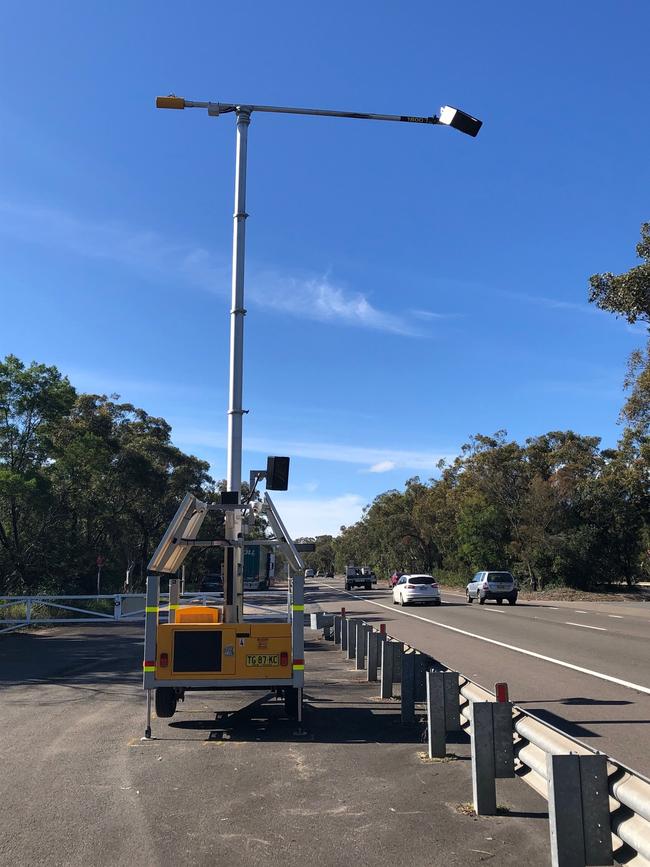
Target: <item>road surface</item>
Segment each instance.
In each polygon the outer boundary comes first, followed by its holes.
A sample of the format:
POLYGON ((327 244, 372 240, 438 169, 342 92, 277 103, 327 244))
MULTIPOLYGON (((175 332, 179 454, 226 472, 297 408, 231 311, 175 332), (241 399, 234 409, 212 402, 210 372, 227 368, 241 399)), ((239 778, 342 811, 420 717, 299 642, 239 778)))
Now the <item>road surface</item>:
POLYGON ((306 585, 306 601, 332 613, 344 606, 350 613, 386 623, 389 634, 420 649, 490 690, 496 681, 507 681, 512 700, 547 722, 650 778, 650 603, 552 603, 518 602, 516 606, 466 603, 463 593, 444 592, 441 607, 393 607, 391 593, 385 588, 347 593, 339 580, 316 579, 306 585))

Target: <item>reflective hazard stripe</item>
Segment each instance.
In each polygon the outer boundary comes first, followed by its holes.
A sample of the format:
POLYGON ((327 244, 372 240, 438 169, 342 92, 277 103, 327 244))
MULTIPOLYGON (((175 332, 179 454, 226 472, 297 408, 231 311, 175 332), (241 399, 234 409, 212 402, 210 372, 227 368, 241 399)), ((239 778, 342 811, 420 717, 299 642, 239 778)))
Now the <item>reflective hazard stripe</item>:
POLYGON ((292 610, 295 611, 304 611, 304 605, 300 605, 294 604, 292 606, 292 610))
POLYGON ((159 606, 146 606, 145 608, 145 612, 148 613, 157 613, 159 610, 159 606))
POLYGON ((304 659, 300 658, 302 659, 294 659, 293 662, 293 669, 296 670, 304 670, 305 666, 304 665, 304 659))
POLYGON ((155 666, 144 666, 143 669, 144 672, 147 673, 155 672, 155 666))
POLYGON ((175 610, 181 607, 179 604, 170 604, 169 607, 170 610, 175 610))
POLYGON ((155 660, 146 660, 144 661, 143 662, 143 668, 144 672, 154 672, 155 670, 155 660))

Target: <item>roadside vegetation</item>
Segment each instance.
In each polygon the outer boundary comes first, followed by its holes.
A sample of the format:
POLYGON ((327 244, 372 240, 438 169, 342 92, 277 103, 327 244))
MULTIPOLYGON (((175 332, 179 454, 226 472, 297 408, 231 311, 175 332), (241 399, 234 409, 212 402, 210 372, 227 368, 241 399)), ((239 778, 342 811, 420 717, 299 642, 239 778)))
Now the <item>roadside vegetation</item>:
MULTIPOLYGON (((452 464, 439 464, 439 477, 423 481, 418 476, 407 480, 404 490, 390 490, 378 495, 357 524, 342 528, 338 537, 317 537, 315 553, 306 557, 313 569, 328 569, 332 563, 340 573, 347 562, 369 566, 384 578, 394 571, 435 571, 443 584, 463 586, 478 569, 510 569, 524 586, 539 591, 551 586, 590 590, 620 583, 628 587, 650 578, 650 343, 632 354, 624 385, 626 397, 620 416, 622 434, 616 448, 601 449, 600 438, 567 431, 551 431, 518 443, 509 439, 505 430, 471 437, 452 464)), ((602 309, 623 317, 632 325, 650 325, 650 224, 643 224, 637 253, 642 263, 622 275, 600 274, 591 277, 590 301, 602 309)))
MULTIPOLYGON (((311 569, 342 571, 347 562, 369 566, 382 578, 396 569, 436 571, 444 583, 463 585, 477 569, 509 569, 533 590, 558 585, 585 590, 616 583, 630 586, 650 577, 650 342, 631 356, 625 385, 626 399, 621 413, 622 435, 616 448, 601 448, 600 438, 568 431, 550 431, 517 444, 505 432, 472 435, 452 464, 441 463, 436 479, 410 478, 403 489, 383 492, 365 509, 362 519, 336 536, 318 536, 315 551, 304 558, 311 569)), ((143 589, 147 561, 187 490, 209 501, 220 487, 208 474, 208 464, 172 445, 169 423, 110 395, 80 394, 56 368, 8 356, 0 364, 0 595, 48 593, 95 593, 101 563, 103 593, 120 591, 130 568, 131 589, 143 589)), ((626 318, 630 324, 650 325, 650 224, 645 224, 637 251, 642 263, 622 275, 600 274, 591 278, 591 301, 602 309, 626 318)), ((193 553, 188 559, 189 576, 218 569, 213 553, 193 553)))

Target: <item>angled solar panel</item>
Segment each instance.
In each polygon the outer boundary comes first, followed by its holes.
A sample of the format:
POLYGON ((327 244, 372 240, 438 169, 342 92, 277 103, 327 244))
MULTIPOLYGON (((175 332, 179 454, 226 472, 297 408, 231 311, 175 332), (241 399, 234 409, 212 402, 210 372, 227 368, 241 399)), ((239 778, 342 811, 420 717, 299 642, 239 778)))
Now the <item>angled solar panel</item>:
POLYGON ((200 501, 194 495, 187 493, 153 555, 148 565, 148 571, 173 574, 180 568, 191 546, 181 544, 181 540, 192 540, 196 539, 208 510, 207 504, 200 501))
POLYGON ((265 507, 264 511, 275 534, 292 566, 297 570, 301 570, 305 567, 303 561, 286 529, 268 492, 266 492, 264 498, 265 507))

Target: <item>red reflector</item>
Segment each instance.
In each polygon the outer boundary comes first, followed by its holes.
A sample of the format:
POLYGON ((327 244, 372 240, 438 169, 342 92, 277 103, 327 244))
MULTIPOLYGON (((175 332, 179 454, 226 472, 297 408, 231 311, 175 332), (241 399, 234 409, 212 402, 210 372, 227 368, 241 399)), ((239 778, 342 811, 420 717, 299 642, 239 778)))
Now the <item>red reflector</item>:
POLYGON ((166 653, 161 653, 160 656, 160 667, 168 667, 168 654, 166 653))
POLYGON ((341 607, 341 616, 344 617, 346 616, 346 611, 345 607, 341 607))
POLYGON ((280 665, 283 666, 287 666, 288 664, 288 653, 286 652, 281 652, 280 657, 280 665))
POLYGON ((294 665, 304 665, 304 659, 294 659, 293 662, 294 665))
POLYGON ((386 625, 385 623, 381 623, 380 626, 380 634, 385 634, 386 632, 386 625))
POLYGON ((509 701, 509 695, 508 684, 505 682, 500 682, 495 684, 495 693, 497 702, 505 702, 509 701))
POLYGON ((144 667, 155 667, 155 660, 145 660, 144 663, 144 667))

